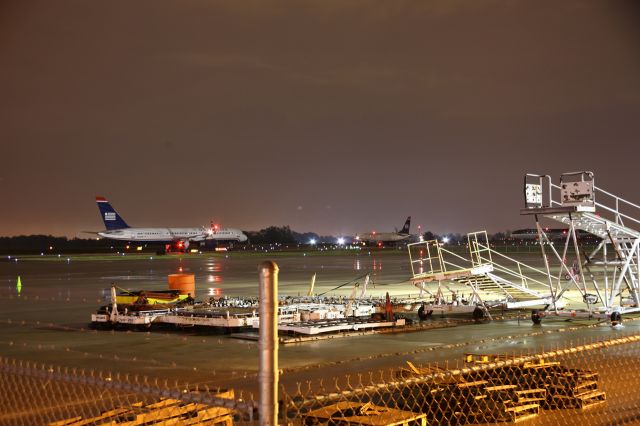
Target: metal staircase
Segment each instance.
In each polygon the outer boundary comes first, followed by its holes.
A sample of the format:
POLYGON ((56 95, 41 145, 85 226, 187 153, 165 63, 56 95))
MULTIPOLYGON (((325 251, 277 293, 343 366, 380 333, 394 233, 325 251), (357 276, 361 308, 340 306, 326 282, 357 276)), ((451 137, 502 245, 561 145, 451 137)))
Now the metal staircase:
POLYGON ((550 176, 527 174, 525 178, 525 207, 520 214, 534 215, 546 268, 549 275, 552 266, 549 259, 555 260, 560 270, 552 289, 555 297, 559 299, 573 287, 581 294, 589 315, 609 316, 614 321, 619 319, 622 312, 640 311, 640 270, 638 260, 640 256, 640 225, 640 206, 595 186, 593 173, 584 171, 562 174, 559 185, 553 184, 550 176), (555 248, 552 239, 540 222, 540 218, 549 218, 568 226, 562 251, 555 248), (584 241, 585 237, 578 231, 583 231, 597 237, 601 240, 593 246, 584 241), (579 267, 579 274, 571 274, 568 265, 570 256, 579 267), (572 275, 568 283, 563 283, 561 277, 566 274, 572 275))
POLYGON ((409 254, 412 271, 412 283, 422 289, 426 283, 446 281, 458 283, 468 287, 477 301, 500 300, 506 308, 518 308, 528 306, 549 305, 554 303, 550 286, 550 276, 543 271, 532 267, 493 250, 489 245, 486 230, 467 234, 469 259, 444 248, 437 240, 433 240, 409 244, 409 254))

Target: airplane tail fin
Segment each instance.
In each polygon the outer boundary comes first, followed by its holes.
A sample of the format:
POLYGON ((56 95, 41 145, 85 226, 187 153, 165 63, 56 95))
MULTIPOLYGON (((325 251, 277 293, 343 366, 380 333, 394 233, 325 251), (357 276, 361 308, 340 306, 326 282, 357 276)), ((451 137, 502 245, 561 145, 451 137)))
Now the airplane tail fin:
POLYGON ((96 201, 105 226, 106 230, 114 230, 118 229, 129 228, 127 224, 104 197, 97 196, 96 201))
POLYGON ((409 216, 406 220, 404 225, 400 232, 400 233, 405 234, 409 234, 410 224, 411 220, 411 216, 409 216))

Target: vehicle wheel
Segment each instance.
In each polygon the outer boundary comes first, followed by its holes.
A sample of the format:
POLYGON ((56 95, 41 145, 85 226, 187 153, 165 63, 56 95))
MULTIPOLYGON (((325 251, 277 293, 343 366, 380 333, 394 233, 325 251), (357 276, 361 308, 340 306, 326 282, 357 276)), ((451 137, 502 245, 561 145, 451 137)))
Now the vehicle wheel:
POLYGON ((371 315, 371 319, 376 321, 380 321, 384 320, 384 315, 381 313, 375 313, 371 315))
POLYGON ((542 321, 542 316, 539 310, 533 310, 531 316, 531 318, 532 322, 536 325, 540 325, 542 321))
POLYGON ((417 313, 420 320, 425 320, 429 318, 432 315, 433 311, 431 310, 426 310, 424 306, 420 306, 417 313))
POLYGON ((622 323, 622 317, 620 312, 616 311, 614 312, 612 312, 610 318, 612 326, 614 326, 618 325, 622 323))
POLYGON ((472 318, 477 321, 483 319, 485 315, 485 313, 483 309, 477 306, 472 313, 472 318))

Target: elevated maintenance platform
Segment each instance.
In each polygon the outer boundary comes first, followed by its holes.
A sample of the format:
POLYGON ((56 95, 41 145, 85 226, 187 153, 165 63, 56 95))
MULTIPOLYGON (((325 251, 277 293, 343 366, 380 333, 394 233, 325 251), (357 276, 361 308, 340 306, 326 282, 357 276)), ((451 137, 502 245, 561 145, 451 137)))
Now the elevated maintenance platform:
POLYGON ((472 293, 471 302, 482 307, 487 300, 501 300, 505 308, 518 308, 528 306, 540 306, 554 303, 550 289, 550 277, 547 273, 497 252, 490 247, 486 231, 481 231, 468 234, 468 257, 446 249, 439 241, 433 240, 409 244, 409 254, 412 271, 412 284, 426 290, 425 284, 435 282, 441 285, 443 281, 455 282, 468 287, 472 293))
POLYGON ((550 175, 525 174, 524 185, 525 207, 520 214, 535 216, 540 245, 548 273, 554 262, 561 270, 552 286, 553 293, 558 300, 570 289, 575 289, 581 294, 589 315, 609 316, 613 322, 619 322, 621 312, 640 312, 640 270, 638 266, 640 251, 640 206, 615 195, 596 186, 593 173, 588 171, 564 173, 560 178, 559 185, 554 184, 550 175), (539 221, 544 218, 562 223, 568 227, 562 249, 558 249, 539 221), (598 238, 599 242, 594 246, 584 241, 577 231, 583 231, 598 238), (566 283, 562 277, 570 277, 566 283))

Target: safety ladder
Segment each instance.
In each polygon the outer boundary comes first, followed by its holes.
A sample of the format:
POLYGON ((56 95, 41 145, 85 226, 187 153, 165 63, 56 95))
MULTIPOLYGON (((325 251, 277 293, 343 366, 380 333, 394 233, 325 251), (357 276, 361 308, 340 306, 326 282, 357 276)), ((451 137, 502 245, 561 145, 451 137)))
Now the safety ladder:
POLYGON ((589 313, 611 316, 611 320, 618 319, 621 312, 640 311, 640 270, 638 260, 640 256, 640 225, 640 206, 595 186, 593 172, 583 171, 572 173, 566 173, 561 176, 559 185, 553 184, 550 175, 525 174, 525 207, 520 213, 535 216, 541 247, 547 270, 551 267, 549 259, 555 259, 554 264, 560 265, 560 273, 552 287, 555 297, 560 298, 573 286, 581 293, 589 313), (548 218, 568 226, 561 250, 555 248, 554 240, 540 223, 540 218, 548 218), (587 245, 579 231, 583 231, 600 239, 593 249, 587 245), (579 275, 571 274, 568 265, 571 256, 579 269, 579 275), (561 277, 568 273, 572 279, 563 283, 561 277))
POLYGON ((447 281, 459 283, 470 288, 474 296, 481 300, 502 300, 506 309, 530 306, 554 304, 549 285, 549 277, 547 273, 511 258, 491 248, 486 231, 480 231, 467 234, 469 258, 465 257, 446 249, 437 240, 433 240, 409 244, 409 254, 412 271, 412 283, 422 289, 425 283, 447 281))

